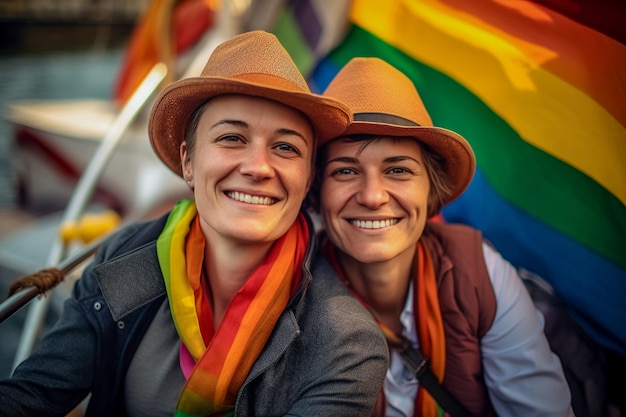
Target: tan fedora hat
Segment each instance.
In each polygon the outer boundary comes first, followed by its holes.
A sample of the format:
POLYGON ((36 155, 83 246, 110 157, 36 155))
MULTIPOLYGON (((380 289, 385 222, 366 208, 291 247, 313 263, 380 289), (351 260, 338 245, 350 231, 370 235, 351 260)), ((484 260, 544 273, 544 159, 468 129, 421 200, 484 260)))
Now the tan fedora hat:
POLYGON ((179 147, 184 138, 186 126, 193 112, 202 104, 213 97, 225 94, 239 94, 271 99, 297 109, 308 117, 314 129, 317 141, 325 141, 342 133, 348 125, 351 119, 349 110, 344 104, 332 99, 311 93, 306 82, 288 53, 273 34, 258 30, 237 35, 217 46, 209 58, 200 76, 182 79, 169 85, 157 97, 151 111, 148 128, 151 143, 156 154, 171 170, 182 176, 179 152, 179 147))
POLYGON ((353 121, 342 136, 357 134, 370 134, 384 136, 395 136, 412 137, 425 144, 444 159, 443 167, 446 173, 451 195, 444 200, 445 205, 460 196, 470 183, 475 171, 475 158, 472 148, 462 136, 445 128, 435 127, 412 81, 397 69, 379 58, 353 58, 337 74, 324 92, 324 96, 337 99, 347 104, 353 114, 353 121))

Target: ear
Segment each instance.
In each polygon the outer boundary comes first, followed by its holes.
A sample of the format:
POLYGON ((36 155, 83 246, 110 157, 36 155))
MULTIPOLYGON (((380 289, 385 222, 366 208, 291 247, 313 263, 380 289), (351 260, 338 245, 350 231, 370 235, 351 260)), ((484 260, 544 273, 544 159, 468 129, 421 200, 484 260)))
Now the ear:
POLYGON ((192 173, 191 164, 190 158, 187 151, 187 145, 186 141, 182 141, 180 145, 179 149, 181 164, 182 176, 187 182, 191 181, 193 177, 192 173))

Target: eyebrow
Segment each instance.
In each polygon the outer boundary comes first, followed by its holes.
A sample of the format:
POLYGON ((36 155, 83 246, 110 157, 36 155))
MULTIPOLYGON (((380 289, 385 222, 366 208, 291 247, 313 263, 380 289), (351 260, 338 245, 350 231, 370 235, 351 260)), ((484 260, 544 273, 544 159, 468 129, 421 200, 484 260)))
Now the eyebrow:
MULTIPOLYGON (((222 119, 217 122, 211 126, 211 129, 221 125, 231 125, 247 129, 250 127, 248 123, 244 121, 233 119, 222 119)), ((299 137, 308 145, 309 142, 304 135, 299 132, 292 129, 284 128, 279 128, 274 132, 280 135, 291 135, 299 137)))
POLYGON ((351 163, 355 164, 359 162, 357 158, 344 156, 343 157, 339 157, 331 159, 327 161, 326 162, 327 165, 334 162, 351 163))
POLYGON ((211 130, 212 129, 221 125, 232 125, 245 128, 249 128, 249 124, 245 122, 240 120, 228 119, 222 119, 217 122, 211 126, 211 130))
POLYGON ((416 159, 412 157, 408 156, 395 156, 393 157, 387 158, 382 162, 389 163, 400 162, 408 160, 413 161, 417 164, 420 165, 422 164, 416 159))
MULTIPOLYGON (((413 161, 419 165, 422 165, 418 160, 412 157, 406 156, 392 156, 394 157, 385 158, 382 163, 394 163, 409 160, 413 161)), ((326 164, 329 164, 335 162, 349 163, 354 164, 358 164, 359 162, 358 158, 354 157, 343 156, 334 158, 327 161, 326 164)))
POLYGON ((309 145, 309 142, 305 136, 299 132, 292 129, 282 128, 280 128, 275 132, 281 135, 291 135, 299 137, 303 140, 305 144, 309 145))

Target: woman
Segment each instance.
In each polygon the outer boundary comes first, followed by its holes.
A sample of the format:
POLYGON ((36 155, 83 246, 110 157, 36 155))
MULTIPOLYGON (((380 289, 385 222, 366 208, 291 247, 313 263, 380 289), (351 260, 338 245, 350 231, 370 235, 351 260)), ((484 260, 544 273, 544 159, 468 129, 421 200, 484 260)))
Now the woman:
POLYGON ((4 416, 31 415, 64 415, 91 393, 87 416, 340 415, 370 416, 387 367, 388 349, 374 321, 331 271, 311 271, 311 222, 299 211, 313 176, 313 156, 316 142, 341 133, 351 119, 346 107, 334 100, 312 95, 293 62, 274 36, 259 30, 228 39, 214 51, 200 77, 181 80, 167 87, 156 100, 149 121, 149 138, 158 157, 189 184, 195 198, 181 201, 166 217, 122 229, 104 245, 77 283, 58 324, 9 380, 0 382, 0 413, 4 416))
POLYGON ((354 58, 338 73, 325 92, 325 96, 343 101, 353 111, 353 122, 344 134, 319 149, 319 207, 327 236, 323 241, 324 253, 353 294, 373 313, 393 349, 377 415, 396 416, 441 416, 442 409, 420 383, 400 352, 408 343, 427 357, 437 379, 471 415, 528 416, 571 416, 570 394, 559 360, 551 351, 543 333, 543 318, 535 309, 514 268, 482 240, 479 232, 462 225, 447 225, 427 220, 463 192, 470 182, 475 168, 474 156, 470 146, 459 134, 434 126, 411 80, 394 68, 378 58, 354 58))

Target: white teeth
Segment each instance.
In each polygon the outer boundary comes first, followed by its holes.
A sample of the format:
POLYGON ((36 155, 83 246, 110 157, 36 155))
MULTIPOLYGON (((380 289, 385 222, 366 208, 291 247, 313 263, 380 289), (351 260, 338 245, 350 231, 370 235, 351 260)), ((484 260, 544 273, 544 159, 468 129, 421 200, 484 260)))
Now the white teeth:
POLYGON ((236 192, 227 192, 226 195, 231 198, 238 201, 243 202, 250 204, 261 205, 270 205, 275 204, 276 200, 270 197, 264 197, 254 196, 247 194, 235 191, 236 192))
POLYGON ((395 225, 398 221, 398 219, 388 219, 384 220, 351 220, 351 224, 357 227, 367 229, 378 229, 388 227, 395 225))

